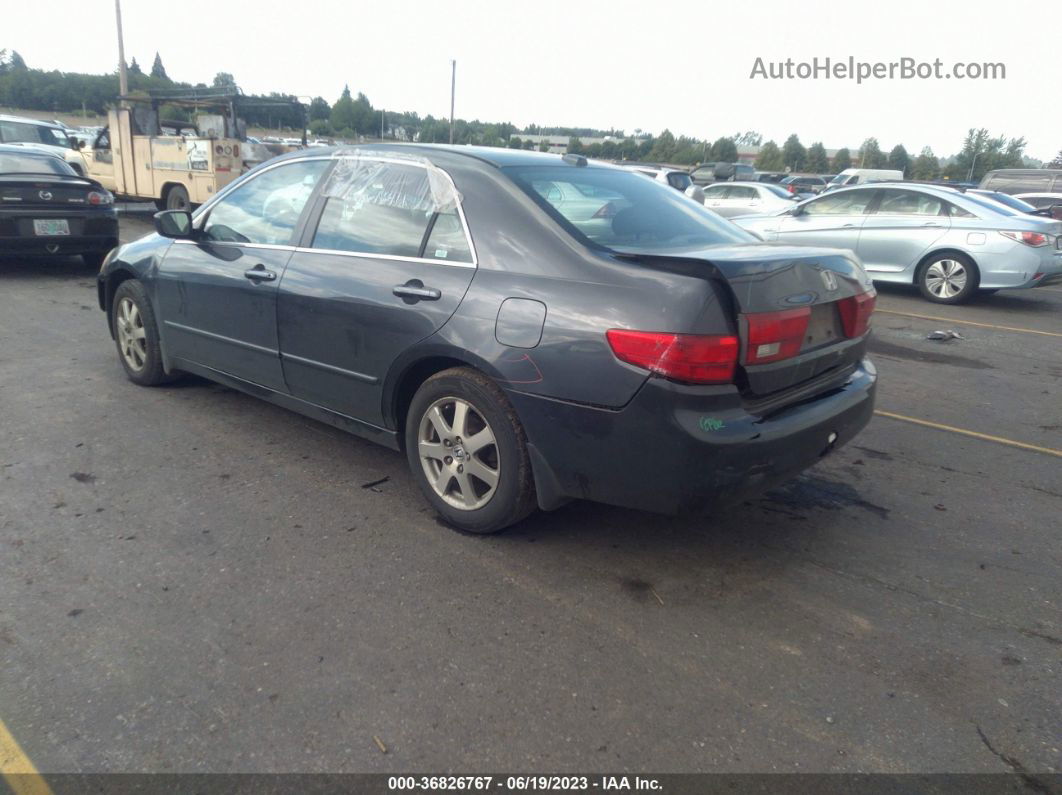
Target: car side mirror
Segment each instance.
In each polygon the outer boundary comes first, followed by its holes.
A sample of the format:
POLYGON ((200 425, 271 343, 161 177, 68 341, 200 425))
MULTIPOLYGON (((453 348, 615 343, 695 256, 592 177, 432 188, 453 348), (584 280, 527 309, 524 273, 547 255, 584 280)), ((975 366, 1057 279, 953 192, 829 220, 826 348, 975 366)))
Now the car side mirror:
POLYGON ((1054 219, 1058 220, 1062 220, 1062 204, 1057 204, 1051 207, 1051 213, 1054 219))
POLYGON ((166 210, 154 214, 154 220, 156 231, 164 237, 176 239, 189 239, 193 237, 192 217, 190 212, 183 210, 166 210))
POLYGON ((684 191, 685 195, 700 204, 704 204, 705 200, 705 195, 703 190, 700 186, 692 185, 684 191))
POLYGON ((796 217, 804 215, 805 211, 802 205, 798 205, 791 208, 787 211, 789 215, 796 217))

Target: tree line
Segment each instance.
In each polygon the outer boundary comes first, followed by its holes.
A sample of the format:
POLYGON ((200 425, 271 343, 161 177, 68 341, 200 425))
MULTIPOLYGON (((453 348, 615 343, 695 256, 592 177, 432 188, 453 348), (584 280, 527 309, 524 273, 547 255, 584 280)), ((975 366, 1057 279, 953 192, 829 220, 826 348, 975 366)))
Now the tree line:
MULTIPOLYGON (((836 173, 851 167, 901 169, 907 178, 930 180, 942 178, 979 180, 989 169, 1024 166, 1025 139, 991 135, 986 128, 969 130, 959 154, 944 163, 926 146, 913 158, 903 145, 896 145, 886 154, 875 137, 867 138, 858 150, 839 149, 831 159, 821 141, 805 147, 795 133, 780 145, 754 131, 741 132, 712 141, 674 134, 667 128, 656 137, 637 128, 631 136, 617 129, 529 125, 520 130, 512 123, 454 119, 454 143, 545 150, 549 148, 520 135, 568 136, 568 151, 604 159, 645 160, 680 165, 693 165, 705 162, 737 162, 739 146, 760 146, 755 168, 771 172, 836 173), (585 146, 581 138, 606 138, 585 146)), ((292 95, 277 93, 240 96, 240 114, 250 126, 301 131, 307 123, 312 136, 351 139, 361 136, 378 136, 437 143, 450 141, 450 120, 408 111, 387 111, 375 108, 364 93, 353 95, 348 85, 333 104, 317 95, 304 110, 292 95)), ((59 112, 87 111, 101 115, 116 103, 119 91, 117 73, 95 75, 30 68, 16 51, 0 50, 0 106, 59 112)), ((211 85, 173 81, 168 75, 158 52, 149 71, 144 72, 134 56, 128 67, 129 93, 146 95, 153 91, 198 88, 240 92, 233 74, 219 71, 211 85)), ((162 105, 162 117, 188 121, 188 110, 162 105)), ((1051 166, 1062 167, 1062 150, 1051 166)))

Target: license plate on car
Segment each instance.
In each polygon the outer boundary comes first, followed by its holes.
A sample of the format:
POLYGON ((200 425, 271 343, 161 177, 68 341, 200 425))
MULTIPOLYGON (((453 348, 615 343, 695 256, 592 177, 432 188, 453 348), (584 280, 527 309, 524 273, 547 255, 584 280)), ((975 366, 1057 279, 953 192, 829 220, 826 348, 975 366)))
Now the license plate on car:
POLYGON ((68 219, 35 219, 33 222, 35 235, 40 236, 61 236, 70 234, 68 219))

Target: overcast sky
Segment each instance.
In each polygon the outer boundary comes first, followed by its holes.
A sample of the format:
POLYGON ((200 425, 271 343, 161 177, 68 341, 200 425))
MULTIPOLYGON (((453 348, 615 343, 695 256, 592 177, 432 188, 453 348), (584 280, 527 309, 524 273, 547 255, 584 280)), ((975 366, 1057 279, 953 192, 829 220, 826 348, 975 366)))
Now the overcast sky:
MULTIPOLYGON (((356 2, 332 0, 224 0, 171 3, 164 0, 122 0, 126 58, 135 56, 146 72, 158 50, 171 79, 209 83, 218 71, 231 72, 245 93, 276 91, 336 100, 345 84, 366 94, 375 106, 442 116, 449 114, 450 58, 457 59, 457 116, 529 124, 670 131, 710 139, 750 129, 781 142, 795 131, 805 145, 820 140, 829 148, 856 147, 868 136, 877 136, 884 150, 902 142, 913 154, 928 144, 941 157, 957 152, 969 127, 987 127, 992 133, 1027 137, 1027 155, 1050 160, 1062 147, 1062 111, 1059 107, 1060 58, 1052 4, 1037 0, 935 0, 829 3, 818 0, 599 2, 512 3, 499 0, 356 2), (813 56, 870 61, 943 59, 947 71, 954 62, 1003 62, 1007 79, 990 81, 958 79, 850 81, 749 79, 755 61, 809 60, 813 56)), ((50 0, 46 11, 31 13, 27 4, 4 16, 0 47, 18 50, 31 67, 100 73, 117 63, 113 0, 50 0)))

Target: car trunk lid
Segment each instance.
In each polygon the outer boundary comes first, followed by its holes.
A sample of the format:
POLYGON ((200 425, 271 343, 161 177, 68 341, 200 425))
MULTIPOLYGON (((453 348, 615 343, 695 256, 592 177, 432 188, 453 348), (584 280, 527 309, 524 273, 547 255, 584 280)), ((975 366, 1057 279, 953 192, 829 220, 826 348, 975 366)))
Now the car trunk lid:
POLYGON ((89 205, 88 194, 94 190, 99 190, 98 186, 89 180, 70 178, 51 178, 45 175, 36 175, 0 174, 0 208, 29 206, 45 208, 56 208, 89 205))
POLYGON ((712 247, 691 251, 666 251, 620 255, 663 266, 699 263, 710 277, 725 285, 732 299, 731 317, 741 343, 735 381, 748 399, 755 401, 783 396, 789 390, 802 393, 810 382, 820 381, 828 388, 827 372, 847 372, 863 358, 868 323, 875 293, 871 281, 850 252, 841 250, 755 244, 712 247))

